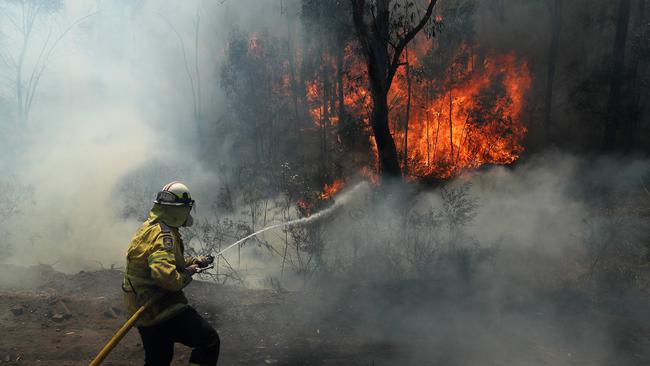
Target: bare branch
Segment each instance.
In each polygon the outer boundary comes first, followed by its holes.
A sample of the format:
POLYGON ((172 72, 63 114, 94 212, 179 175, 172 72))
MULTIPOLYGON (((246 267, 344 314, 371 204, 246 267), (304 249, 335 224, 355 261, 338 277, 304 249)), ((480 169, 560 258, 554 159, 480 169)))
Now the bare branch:
POLYGON ((0 62, 9 67, 15 68, 16 66, 16 61, 13 56, 8 52, 7 51, 7 56, 4 56, 2 52, 0 52, 0 62), (8 58, 9 60, 6 59, 8 58))
POLYGON ((421 18, 419 23, 413 28, 399 41, 395 50, 391 64, 389 67, 389 70, 386 82, 388 88, 390 88, 390 85, 399 65, 400 61, 399 61, 402 53, 407 44, 421 31, 428 22, 432 16, 433 10, 438 0, 430 0, 429 4, 426 11, 425 15, 421 18))
POLYGON ((183 56, 184 66, 190 85, 192 92, 193 103, 194 109, 194 115, 195 119, 198 119, 196 108, 197 98, 195 86, 194 78, 192 74, 187 56, 185 45, 181 35, 174 26, 170 20, 160 13, 156 12, 154 14, 158 15, 162 19, 167 23, 170 28, 177 38, 182 51, 183 56))
POLYGON ((97 14, 99 12, 94 12, 77 19, 66 28, 54 41, 48 49, 47 46, 49 42, 51 33, 51 31, 43 47, 32 72, 32 74, 28 83, 28 87, 24 108, 25 119, 29 112, 38 86, 41 78, 44 72, 49 65, 52 57, 59 44, 71 30, 83 21, 97 14), (44 51, 45 51, 44 56, 40 65, 38 64, 44 51))
POLYGON ((0 13, 4 14, 5 16, 12 24, 16 29, 19 32, 21 32, 21 28, 20 27, 16 22, 4 9, 5 8, 0 7, 0 13))
POLYGON ((364 10, 366 4, 365 0, 350 0, 352 5, 353 13, 353 22, 360 42, 364 53, 368 54, 370 52, 370 48, 368 43, 369 35, 368 27, 363 18, 364 10))
POLYGON ((52 34, 52 28, 50 28, 46 39, 40 51, 36 61, 32 70, 32 72, 26 86, 27 91, 27 95, 25 96, 28 101, 33 98, 30 98, 30 94, 35 91, 35 80, 38 75, 39 70, 41 70, 40 64, 41 64, 44 55, 48 49, 52 34))

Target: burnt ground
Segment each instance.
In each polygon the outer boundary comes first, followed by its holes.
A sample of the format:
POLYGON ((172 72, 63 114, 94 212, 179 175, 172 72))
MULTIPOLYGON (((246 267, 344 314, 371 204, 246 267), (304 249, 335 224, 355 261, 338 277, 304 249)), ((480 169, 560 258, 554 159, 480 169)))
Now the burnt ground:
MULTIPOLYGON (((221 365, 645 365, 650 364, 650 327, 647 321, 647 302, 641 302, 622 311, 617 304, 607 304, 608 311, 575 293, 557 291, 542 297, 554 299, 549 302, 515 293, 500 297, 506 301, 486 301, 485 296, 474 297, 463 291, 450 291, 439 284, 428 282, 403 282, 381 285, 335 284, 308 291, 295 292, 247 289, 196 281, 185 290, 191 303, 218 329, 222 340, 221 365)), ((41 365, 85 365, 120 326, 125 317, 122 311, 120 283, 122 274, 117 269, 64 274, 42 265, 33 267, 1 266, 0 279, 0 364, 41 365)), ((144 357, 137 331, 132 330, 105 361, 105 365, 141 365, 144 357)), ((178 345, 174 365, 186 365, 189 353, 185 347, 178 345)))

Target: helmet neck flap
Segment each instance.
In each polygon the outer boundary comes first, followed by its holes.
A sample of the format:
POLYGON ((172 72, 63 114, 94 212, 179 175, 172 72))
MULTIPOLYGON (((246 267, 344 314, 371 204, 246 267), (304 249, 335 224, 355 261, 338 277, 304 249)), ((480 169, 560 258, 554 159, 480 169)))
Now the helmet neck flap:
POLYGON ((171 206, 155 203, 149 214, 149 218, 157 221, 161 221, 171 227, 178 228, 185 225, 190 224, 193 220, 190 215, 191 207, 187 206, 171 206))

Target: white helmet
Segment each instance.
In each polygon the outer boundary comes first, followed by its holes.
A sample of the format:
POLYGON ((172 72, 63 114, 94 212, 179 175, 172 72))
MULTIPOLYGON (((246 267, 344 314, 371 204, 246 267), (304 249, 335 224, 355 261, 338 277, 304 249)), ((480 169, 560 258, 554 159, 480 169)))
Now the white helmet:
POLYGON ((184 206, 193 207, 195 201, 192 199, 191 195, 187 186, 182 183, 174 181, 164 186, 160 192, 158 192, 154 203, 170 206, 184 206))

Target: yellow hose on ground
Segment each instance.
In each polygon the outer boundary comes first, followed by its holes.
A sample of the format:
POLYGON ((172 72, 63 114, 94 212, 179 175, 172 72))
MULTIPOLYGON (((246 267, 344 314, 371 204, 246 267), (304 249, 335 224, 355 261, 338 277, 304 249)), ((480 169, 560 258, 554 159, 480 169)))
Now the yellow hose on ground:
POLYGON ((145 310, 154 303, 158 301, 162 297, 163 293, 159 293, 159 294, 152 297, 133 314, 120 328, 90 363, 89 366, 97 366, 101 364, 108 355, 122 339, 135 324, 136 322, 145 310))

